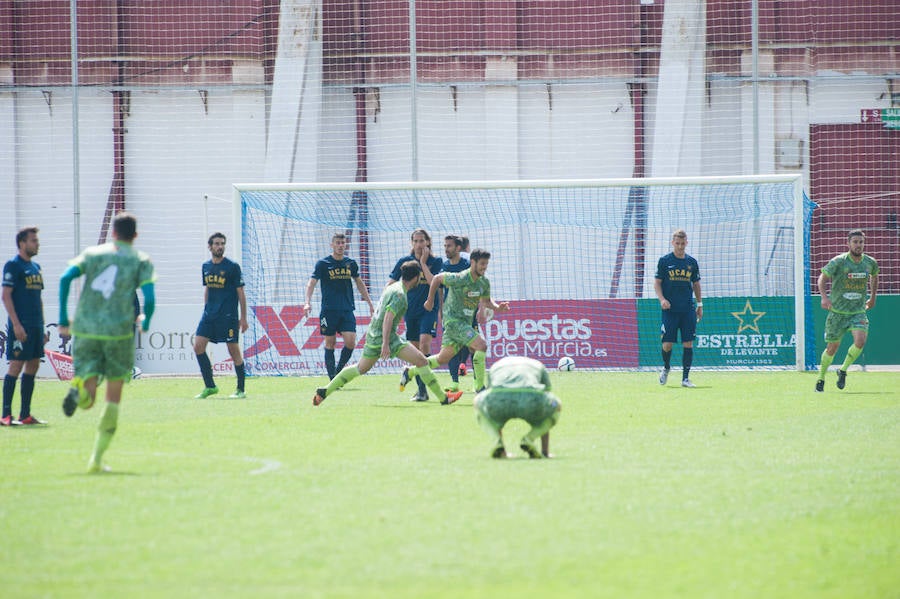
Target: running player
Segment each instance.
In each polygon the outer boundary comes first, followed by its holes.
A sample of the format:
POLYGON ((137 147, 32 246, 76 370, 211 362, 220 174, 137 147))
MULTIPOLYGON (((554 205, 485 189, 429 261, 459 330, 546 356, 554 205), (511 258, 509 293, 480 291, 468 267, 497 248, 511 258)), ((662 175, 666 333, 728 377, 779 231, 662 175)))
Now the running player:
MULTIPOLYGON (((496 303, 490 296, 490 283, 485 275, 491 254, 484 249, 475 249, 471 254, 471 268, 459 273, 441 273, 433 277, 424 306, 427 311, 432 308, 437 290, 443 283, 449 290, 442 311, 444 326, 441 351, 436 357, 429 358, 428 362, 431 370, 448 363, 452 357, 456 355, 461 347, 466 346, 471 350, 476 390, 480 391, 484 386, 487 343, 473 325, 473 317, 481 304, 496 312, 505 312, 509 310, 509 302, 496 303)), ((418 374, 419 368, 405 368, 401 376, 400 387, 402 391, 411 377, 418 374)), ((462 391, 448 391, 444 404, 453 403, 461 397, 462 391)))
MULTIPOLYGON (((461 253, 463 246, 463 239, 455 235, 447 235, 444 241, 445 257, 442 267, 441 272, 460 272, 470 267, 470 263, 469 259, 462 257, 461 253)), ((459 376, 465 373, 465 365, 468 355, 468 348, 464 345, 459 351, 448 363, 448 368, 452 381, 448 390, 455 392, 459 390, 459 376)), ((445 287, 444 294, 444 299, 446 299, 447 290, 445 287)))

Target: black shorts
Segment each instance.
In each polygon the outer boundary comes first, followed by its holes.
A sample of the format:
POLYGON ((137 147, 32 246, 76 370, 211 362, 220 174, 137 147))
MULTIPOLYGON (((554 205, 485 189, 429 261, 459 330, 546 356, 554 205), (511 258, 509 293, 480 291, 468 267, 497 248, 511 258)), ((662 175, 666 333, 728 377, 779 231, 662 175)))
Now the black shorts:
POLYGON ((436 329, 437 313, 436 312, 426 312, 420 317, 406 319, 406 339, 410 341, 418 342, 421 335, 425 333, 435 338, 436 334, 436 329))
POLYGON ((351 332, 355 333, 357 324, 354 312, 351 310, 325 310, 320 313, 320 327, 319 325, 320 333, 324 336, 333 336, 339 333, 351 332))
POLYGON ((196 336, 201 336, 207 338, 210 342, 217 343, 223 342, 228 343, 238 343, 239 339, 239 320, 237 316, 231 317, 220 317, 212 318, 204 315, 201 319, 196 331, 196 336))
POLYGON ((19 342, 16 338, 12 327, 7 327, 6 354, 6 359, 13 361, 27 361, 44 357, 44 333, 41 328, 35 327, 25 329, 27 337, 26 342, 19 342))
POLYGON ((696 330, 697 318, 696 313, 693 309, 687 312, 673 312, 670 310, 662 310, 661 334, 662 342, 676 343, 679 331, 680 331, 682 343, 694 340, 696 330))

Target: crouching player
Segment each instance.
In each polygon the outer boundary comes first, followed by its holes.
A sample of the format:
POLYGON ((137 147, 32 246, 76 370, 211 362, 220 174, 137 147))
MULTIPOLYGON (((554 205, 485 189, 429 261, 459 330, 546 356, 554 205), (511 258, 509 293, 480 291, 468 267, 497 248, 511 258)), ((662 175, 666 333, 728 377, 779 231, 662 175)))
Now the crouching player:
POLYGON ((558 421, 561 409, 560 400, 550 392, 551 385, 547 371, 543 364, 530 358, 516 356, 501 359, 492 366, 487 374, 487 387, 475 397, 474 405, 478 422, 496 443, 490 455, 494 458, 507 458, 502 438, 502 429, 508 420, 518 418, 527 421, 532 427, 520 442, 520 448, 532 458, 549 457, 549 431, 558 421), (542 448, 540 452, 534 445, 534 441, 541 436, 542 448))
POLYGON ((415 345, 400 338, 396 330, 408 307, 407 294, 418 285, 421 268, 418 262, 411 260, 402 264, 400 271, 400 279, 386 287, 371 319, 370 326, 366 333, 363 355, 357 364, 350 364, 344 367, 325 388, 318 388, 312 402, 317 406, 350 381, 369 371, 379 359, 398 357, 410 364, 417 366, 422 380, 435 396, 444 398, 444 393, 428 364, 427 359, 415 345))

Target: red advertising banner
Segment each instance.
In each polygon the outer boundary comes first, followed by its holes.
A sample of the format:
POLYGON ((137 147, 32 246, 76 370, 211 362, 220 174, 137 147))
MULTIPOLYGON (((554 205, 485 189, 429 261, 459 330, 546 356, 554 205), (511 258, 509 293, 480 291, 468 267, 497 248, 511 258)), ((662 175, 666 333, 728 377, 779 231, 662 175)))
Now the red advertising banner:
POLYGON ((504 313, 496 313, 493 319, 484 325, 483 329, 488 345, 488 365, 501 358, 514 355, 530 357, 539 360, 547 366, 555 368, 560 357, 571 356, 579 368, 637 368, 639 363, 637 314, 636 301, 629 299, 604 299, 600 300, 532 300, 511 302, 511 311, 504 313))

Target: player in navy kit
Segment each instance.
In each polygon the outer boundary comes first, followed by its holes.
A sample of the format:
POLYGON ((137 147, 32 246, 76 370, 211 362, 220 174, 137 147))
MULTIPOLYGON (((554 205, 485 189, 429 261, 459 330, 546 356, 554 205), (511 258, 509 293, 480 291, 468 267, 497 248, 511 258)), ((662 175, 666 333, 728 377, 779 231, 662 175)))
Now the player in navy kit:
POLYGON ((659 376, 659 383, 665 386, 668 376, 673 345, 677 340, 680 331, 683 349, 682 360, 682 387, 695 388, 689 377, 693 354, 693 342, 697 323, 702 317, 702 302, 699 267, 697 261, 685 252, 688 237, 683 229, 678 229, 672 233, 671 244, 674 250, 659 259, 654 284, 655 291, 662 310, 662 323, 661 327, 663 368, 659 376))
POLYGON ((246 299, 243 288, 244 284, 240 266, 224 256, 226 241, 225 235, 218 232, 210 236, 208 245, 212 258, 202 265, 202 279, 204 287, 205 305, 203 314, 195 335, 194 350, 204 380, 205 388, 194 398, 203 399, 219 392, 214 382, 211 363, 206 351, 209 342, 217 343, 225 342, 233 362, 237 378, 237 389, 229 398, 238 399, 245 399, 245 370, 242 352, 239 343, 239 333, 245 332, 248 328, 246 299))
POLYGON ((2 415, 1 426, 45 424, 30 414, 35 379, 48 337, 44 330, 44 319, 41 293, 44 287, 40 266, 31 259, 39 250, 38 227, 25 227, 18 231, 16 238, 18 254, 6 263, 3 270, 2 300, 8 316, 6 356, 10 362, 8 372, 3 381, 2 415), (20 392, 21 400, 19 420, 13 419, 11 406, 17 379, 23 370, 20 392))
POLYGON ((358 263, 345 255, 347 239, 345 233, 334 233, 331 242, 332 254, 317 261, 306 289, 306 300, 303 307, 306 317, 310 313, 312 296, 317 282, 321 280, 321 290, 320 331, 325 340, 324 354, 327 373, 330 380, 349 362, 356 344, 356 331, 355 304, 352 285, 354 281, 362 298, 369 305, 370 315, 375 311, 365 284, 360 277, 358 263), (343 345, 339 361, 335 364, 336 333, 341 333, 343 345))
MULTIPOLYGON (((406 338, 414 344, 427 358, 431 353, 431 345, 436 333, 438 313, 439 309, 436 302, 431 310, 425 310, 424 305, 432 278, 442 270, 442 260, 431 253, 431 237, 424 229, 416 229, 411 235, 411 253, 398 260, 390 276, 390 284, 401 280, 401 268, 404 263, 410 260, 418 262, 422 271, 420 276, 419 283, 408 292, 408 309, 405 315, 406 331, 406 338)), ((414 401, 428 401, 427 385, 420 377, 416 377, 417 385, 417 393, 410 399, 414 401)))

